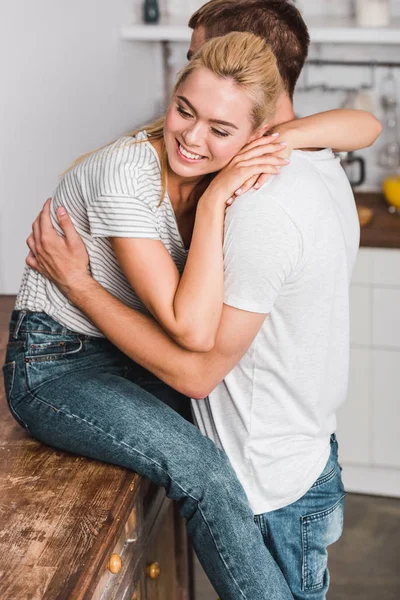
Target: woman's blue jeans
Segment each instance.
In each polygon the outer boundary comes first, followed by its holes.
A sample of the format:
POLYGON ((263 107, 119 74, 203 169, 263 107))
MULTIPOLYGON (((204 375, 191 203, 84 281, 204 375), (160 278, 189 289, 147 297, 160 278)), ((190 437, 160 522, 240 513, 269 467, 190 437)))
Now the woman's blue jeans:
MULTIPOLYGON (((146 380, 143 369, 128 359, 106 340, 90 338, 68 330, 43 313, 15 312, 12 316, 4 375, 7 399, 14 418, 35 438, 53 447, 131 469, 166 489, 168 496, 178 502, 195 550, 208 576, 222 600, 294 600, 282 574, 266 547, 243 490, 225 454, 167 404, 145 390, 146 380)), ((163 392, 166 401, 171 404, 182 399, 164 385, 163 392)))

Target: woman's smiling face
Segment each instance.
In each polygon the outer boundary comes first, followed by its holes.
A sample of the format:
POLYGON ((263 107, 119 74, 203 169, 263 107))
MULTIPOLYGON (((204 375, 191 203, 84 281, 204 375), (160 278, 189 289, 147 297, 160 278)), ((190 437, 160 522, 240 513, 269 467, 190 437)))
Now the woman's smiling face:
POLYGON ((178 88, 167 113, 164 131, 164 139, 170 168, 175 174, 186 179, 198 178, 210 173, 217 172, 227 165, 234 156, 250 141, 259 136, 254 133, 251 118, 253 104, 248 95, 230 80, 218 77, 203 66, 194 70, 178 88))

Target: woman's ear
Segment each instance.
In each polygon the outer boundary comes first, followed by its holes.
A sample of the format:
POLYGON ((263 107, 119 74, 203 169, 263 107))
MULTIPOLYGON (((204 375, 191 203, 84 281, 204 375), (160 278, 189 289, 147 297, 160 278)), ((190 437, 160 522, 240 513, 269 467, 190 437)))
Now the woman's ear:
POLYGON ((256 130, 252 135, 249 141, 250 142, 251 142, 264 136, 269 134, 271 126, 268 122, 267 124, 263 125, 256 130))

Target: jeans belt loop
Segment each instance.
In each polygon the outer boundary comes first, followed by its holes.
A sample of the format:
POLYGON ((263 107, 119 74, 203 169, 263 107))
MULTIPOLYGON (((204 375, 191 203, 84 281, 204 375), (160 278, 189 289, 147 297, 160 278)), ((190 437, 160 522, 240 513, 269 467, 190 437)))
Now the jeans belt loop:
POLYGON ((20 311, 17 322, 15 328, 13 332, 13 338, 17 340, 18 336, 22 323, 24 319, 27 314, 27 311, 20 311))

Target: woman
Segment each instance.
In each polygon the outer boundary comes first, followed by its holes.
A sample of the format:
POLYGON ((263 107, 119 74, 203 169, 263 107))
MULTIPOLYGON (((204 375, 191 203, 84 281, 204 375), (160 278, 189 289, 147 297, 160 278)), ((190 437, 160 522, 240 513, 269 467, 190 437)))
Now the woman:
MULTIPOLYGON (((221 313, 223 276, 222 253, 223 223, 226 203, 239 188, 245 189, 260 174, 275 173, 276 166, 285 164, 280 157, 268 157, 270 139, 263 138, 281 89, 275 59, 263 41, 249 34, 235 34, 208 42, 180 76, 163 131, 156 127, 140 134, 134 143, 127 137, 91 155, 68 172, 57 190, 53 207, 66 206, 86 244, 93 276, 127 305, 151 313, 175 341, 185 348, 203 351, 212 346, 221 313), (168 194, 165 198, 159 174, 158 157, 168 174, 168 194)), ((36 438, 52 446, 136 470, 167 490, 168 496, 179 501, 196 551, 221 598, 291 598, 290 591, 263 544, 246 498, 224 454, 175 412, 140 387, 144 370, 119 353, 55 286, 33 271, 27 270, 12 319, 10 341, 4 370, 8 401, 15 418, 36 438)), ((325 144, 308 138, 300 147, 325 144)))

